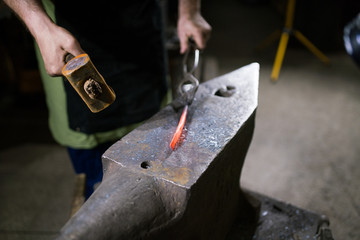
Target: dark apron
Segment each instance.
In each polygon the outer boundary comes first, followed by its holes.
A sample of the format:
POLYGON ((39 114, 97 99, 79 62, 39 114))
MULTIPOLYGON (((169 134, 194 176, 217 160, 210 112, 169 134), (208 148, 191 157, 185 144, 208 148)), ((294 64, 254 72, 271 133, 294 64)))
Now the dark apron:
POLYGON ((89 5, 89 1, 65 1, 56 1, 56 20, 58 25, 63 27, 72 33, 78 40, 82 48, 88 55, 109 86, 113 88, 116 94, 116 99, 114 103, 104 110, 98 113, 92 113, 77 93, 65 79, 64 83, 67 97, 67 108, 70 128, 74 130, 89 134, 111 130, 147 119, 159 110, 161 102, 166 93, 166 63, 163 34, 162 30, 161 11, 157 1, 153 0, 143 0, 119 1, 97 1, 96 5, 89 5))

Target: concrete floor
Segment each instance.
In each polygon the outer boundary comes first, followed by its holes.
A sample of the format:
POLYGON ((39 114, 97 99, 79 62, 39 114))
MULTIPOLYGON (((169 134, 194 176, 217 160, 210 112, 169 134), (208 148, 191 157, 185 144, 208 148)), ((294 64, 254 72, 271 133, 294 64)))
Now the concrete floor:
MULTIPOLYGON (((325 53, 331 60, 331 66, 325 66, 302 46, 288 47, 278 83, 274 84, 270 80, 271 69, 276 50, 277 43, 260 52, 253 51, 256 45, 270 33, 281 25, 281 20, 269 5, 250 6, 238 4, 235 0, 226 5, 205 8, 207 15, 218 14, 224 16, 211 23, 213 27, 213 35, 204 56, 212 61, 212 65, 221 75, 255 61, 260 63, 259 106, 257 112, 255 134, 242 172, 241 185, 246 188, 294 205, 329 217, 334 238, 338 240, 342 239, 355 240, 360 239, 360 169, 358 165, 360 150, 360 70, 343 50, 325 53)), ((10 240, 23 239, 52 239, 69 217, 73 191, 74 175, 65 148, 54 143, 47 129, 46 110, 41 99, 20 107, 15 106, 2 112, 0 120, 3 136, 0 151, 0 239, 10 240)))

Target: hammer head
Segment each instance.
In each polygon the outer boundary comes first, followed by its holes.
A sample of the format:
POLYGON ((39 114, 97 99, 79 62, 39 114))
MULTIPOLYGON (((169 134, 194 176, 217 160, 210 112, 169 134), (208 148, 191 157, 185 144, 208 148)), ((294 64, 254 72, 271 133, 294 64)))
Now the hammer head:
POLYGON ((77 92, 86 104, 91 111, 95 113, 100 111, 104 109, 114 102, 116 97, 114 91, 107 84, 104 79, 94 66, 87 54, 82 54, 73 58, 65 64, 62 70, 62 74, 66 77, 72 86, 77 92))

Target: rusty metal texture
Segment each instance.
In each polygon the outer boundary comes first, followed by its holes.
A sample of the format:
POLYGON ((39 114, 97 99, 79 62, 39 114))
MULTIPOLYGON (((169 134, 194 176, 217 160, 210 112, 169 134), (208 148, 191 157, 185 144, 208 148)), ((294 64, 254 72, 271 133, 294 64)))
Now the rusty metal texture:
POLYGON ((242 195, 239 184, 240 173, 253 134, 258 93, 259 64, 253 63, 237 70, 201 84, 189 109, 184 138, 175 151, 170 150, 169 144, 178 122, 181 111, 175 112, 171 106, 167 106, 143 124, 109 148, 103 155, 104 178, 99 187, 83 206, 67 223, 61 230, 58 239, 224 239, 238 215, 242 195))

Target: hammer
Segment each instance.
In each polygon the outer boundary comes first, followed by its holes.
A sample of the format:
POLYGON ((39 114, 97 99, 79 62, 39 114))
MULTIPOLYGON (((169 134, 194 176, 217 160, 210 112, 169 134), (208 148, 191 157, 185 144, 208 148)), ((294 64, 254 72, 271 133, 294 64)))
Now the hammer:
POLYGON ((114 102, 116 97, 114 92, 112 88, 108 86, 101 74, 97 70, 87 54, 81 54, 75 57, 69 53, 65 58, 66 63, 62 69, 62 73, 67 79, 83 100, 91 111, 95 113, 99 112, 107 107, 114 102))

